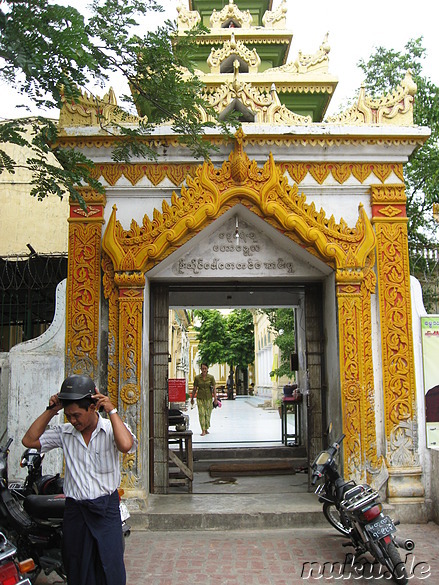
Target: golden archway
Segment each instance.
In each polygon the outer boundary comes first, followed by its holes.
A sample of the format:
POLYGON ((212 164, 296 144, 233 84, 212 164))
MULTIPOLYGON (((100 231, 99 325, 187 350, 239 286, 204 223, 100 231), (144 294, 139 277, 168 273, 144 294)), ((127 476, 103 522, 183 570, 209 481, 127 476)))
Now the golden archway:
MULTIPOLYGON (((336 275, 339 322, 341 385, 344 418, 343 423, 347 438, 345 445, 345 463, 352 474, 365 476, 367 470, 375 473, 379 465, 376 450, 373 373, 371 351, 371 324, 370 295, 374 290, 375 231, 361 205, 356 226, 352 228, 342 221, 338 224, 306 201, 305 195, 299 193, 297 185, 291 186, 271 154, 262 169, 249 159, 243 148, 243 133, 238 131, 234 150, 219 170, 209 161, 199 166, 193 176, 187 176, 187 186, 182 187, 180 195, 173 193, 170 205, 164 201, 162 212, 155 211, 152 220, 146 214, 140 227, 133 219, 129 230, 124 230, 116 218, 117 210, 114 206, 103 240, 104 293, 109 300, 109 363, 108 390, 132 410, 140 395, 141 333, 145 273, 234 206, 240 203, 332 268, 336 275)), ((128 473, 124 476, 129 486, 135 484, 135 478, 128 473)))

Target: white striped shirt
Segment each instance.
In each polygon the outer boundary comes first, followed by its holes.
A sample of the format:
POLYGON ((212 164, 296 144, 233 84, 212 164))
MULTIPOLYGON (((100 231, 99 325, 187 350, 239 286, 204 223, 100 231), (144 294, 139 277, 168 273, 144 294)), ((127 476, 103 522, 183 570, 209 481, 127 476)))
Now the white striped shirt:
MULTIPOLYGON (((41 452, 47 452, 55 448, 63 448, 65 463, 64 494, 76 500, 95 499, 101 496, 111 494, 119 487, 121 478, 119 460, 119 452, 115 443, 112 425, 110 421, 99 416, 97 425, 91 436, 90 442, 87 446, 80 432, 69 423, 47 429, 40 438, 41 452)), ((135 441, 129 452, 134 452, 137 447, 137 440, 131 431, 135 441)))

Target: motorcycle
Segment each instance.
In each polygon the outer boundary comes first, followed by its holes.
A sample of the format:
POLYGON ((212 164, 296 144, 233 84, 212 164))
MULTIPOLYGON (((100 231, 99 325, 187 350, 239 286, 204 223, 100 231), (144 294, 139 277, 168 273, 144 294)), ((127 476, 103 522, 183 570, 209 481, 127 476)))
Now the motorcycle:
POLYGON ((34 569, 34 563, 32 559, 28 559, 22 562, 18 562, 16 557, 17 549, 6 537, 1 531, 0 534, 0 585, 32 585, 29 579, 24 574, 34 569))
POLYGON ((368 553, 381 565, 389 570, 394 581, 401 585, 409 583, 405 565, 400 556, 398 548, 409 550, 414 550, 414 543, 411 539, 402 540, 395 536, 397 522, 393 522, 391 518, 383 513, 383 508, 378 492, 365 484, 356 484, 353 480, 347 481, 339 473, 336 458, 345 435, 344 434, 328 448, 318 455, 312 464, 312 477, 311 482, 313 486, 324 477, 324 483, 318 486, 316 493, 323 504, 323 513, 327 521, 342 534, 350 539, 350 544, 355 548, 355 557, 368 553))
POLYGON ((23 452, 20 462, 20 468, 27 468, 27 474, 24 483, 14 482, 9 483, 9 489, 15 493, 19 498, 23 498, 31 494, 50 495, 63 493, 63 479, 60 474, 52 475, 43 475, 42 470, 42 463, 45 455, 40 453, 37 449, 29 448, 23 452))
POLYGON ((50 495, 31 495, 18 497, 8 486, 8 453, 13 439, 9 439, 4 447, 0 447, 0 522, 2 529, 13 543, 16 548, 19 561, 29 558, 34 559, 34 568, 28 572, 29 580, 33 583, 41 571, 48 575, 53 572, 57 574, 65 581, 66 577, 61 554, 62 526, 65 503, 65 498, 64 494, 50 495))

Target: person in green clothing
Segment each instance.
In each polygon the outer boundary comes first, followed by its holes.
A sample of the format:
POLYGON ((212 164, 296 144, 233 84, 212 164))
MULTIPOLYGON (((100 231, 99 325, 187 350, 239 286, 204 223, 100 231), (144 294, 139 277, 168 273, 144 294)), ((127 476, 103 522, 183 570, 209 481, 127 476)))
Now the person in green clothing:
POLYGON ((212 397, 215 404, 217 405, 218 403, 216 391, 216 383, 214 377, 208 373, 208 366, 206 363, 202 363, 201 368, 201 373, 194 377, 193 390, 191 398, 191 404, 193 404, 196 397, 197 399, 198 412, 201 429, 201 436, 204 436, 209 433, 210 421, 213 406, 212 397))

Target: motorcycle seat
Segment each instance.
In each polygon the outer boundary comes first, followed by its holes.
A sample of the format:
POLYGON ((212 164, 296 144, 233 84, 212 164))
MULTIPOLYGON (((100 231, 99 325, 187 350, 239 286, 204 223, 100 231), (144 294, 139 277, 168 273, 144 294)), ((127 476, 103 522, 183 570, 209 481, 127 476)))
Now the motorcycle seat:
POLYGON ((24 508, 31 517, 40 520, 52 520, 50 519, 62 520, 64 514, 65 504, 65 494, 58 494, 56 495, 30 495, 26 497, 23 504, 24 508))

